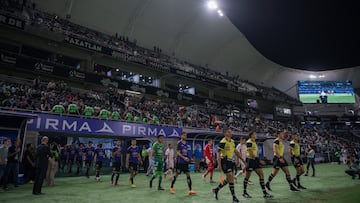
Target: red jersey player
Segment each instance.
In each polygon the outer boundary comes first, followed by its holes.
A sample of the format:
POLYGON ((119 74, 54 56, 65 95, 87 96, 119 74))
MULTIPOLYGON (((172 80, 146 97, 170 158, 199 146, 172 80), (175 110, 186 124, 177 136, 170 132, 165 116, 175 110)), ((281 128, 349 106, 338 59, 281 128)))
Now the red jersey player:
POLYGON ((202 176, 203 180, 205 181, 206 176, 210 173, 210 183, 214 183, 213 179, 212 181, 213 176, 214 166, 213 147, 213 143, 212 139, 208 139, 208 144, 205 146, 204 151, 204 155, 207 166, 207 170, 202 176))

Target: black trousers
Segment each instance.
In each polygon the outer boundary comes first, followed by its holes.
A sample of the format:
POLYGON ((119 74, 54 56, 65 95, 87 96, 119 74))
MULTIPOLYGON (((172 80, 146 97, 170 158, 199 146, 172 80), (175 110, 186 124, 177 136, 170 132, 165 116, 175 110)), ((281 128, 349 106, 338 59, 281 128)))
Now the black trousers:
POLYGON ((37 194, 41 193, 41 189, 43 184, 44 178, 45 180, 47 169, 47 165, 43 167, 37 167, 35 171, 35 181, 33 187, 33 194, 37 194))

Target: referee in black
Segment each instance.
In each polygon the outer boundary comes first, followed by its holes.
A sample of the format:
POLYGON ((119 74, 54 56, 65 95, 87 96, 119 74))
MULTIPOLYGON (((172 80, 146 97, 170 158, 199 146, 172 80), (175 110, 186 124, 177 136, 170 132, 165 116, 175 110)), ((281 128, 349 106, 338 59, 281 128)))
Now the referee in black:
POLYGON ((40 195, 45 194, 41 192, 41 190, 48 166, 48 161, 49 157, 52 157, 49 146, 48 145, 48 137, 44 136, 41 140, 41 144, 37 147, 36 156, 35 166, 36 170, 35 175, 35 181, 33 187, 33 195, 40 195))

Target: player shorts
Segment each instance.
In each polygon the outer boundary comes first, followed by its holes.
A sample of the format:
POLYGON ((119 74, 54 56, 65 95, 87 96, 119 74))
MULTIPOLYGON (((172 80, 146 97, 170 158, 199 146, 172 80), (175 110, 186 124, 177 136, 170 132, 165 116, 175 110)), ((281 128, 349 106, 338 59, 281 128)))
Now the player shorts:
POLYGON ((68 161, 69 164, 73 164, 74 162, 74 158, 69 158, 68 161))
POLYGON ((215 162, 211 161, 207 164, 208 170, 214 170, 214 166, 215 168, 214 164, 214 163, 215 162))
POLYGON ((85 160, 85 165, 87 166, 91 166, 92 162, 91 160, 85 160))
POLYGON ((102 161, 97 161, 96 164, 96 169, 101 169, 102 167, 102 161))
POLYGON ((112 165, 113 171, 118 172, 120 172, 120 164, 121 166, 120 162, 113 162, 112 165))
POLYGON ((295 168, 297 168, 303 165, 303 163, 302 159, 298 156, 293 156, 292 155, 291 160, 295 168))
POLYGON ((129 170, 136 171, 138 170, 138 163, 134 163, 130 162, 129 165, 129 170))
POLYGON ((161 171, 162 173, 164 166, 162 165, 164 165, 163 161, 158 161, 155 159, 154 158, 153 164, 155 171, 161 171))
POLYGON ((279 159, 279 158, 275 156, 273 160, 273 168, 279 169, 284 167, 288 166, 288 165, 287 161, 283 158, 283 161, 285 162, 281 163, 279 159))
POLYGON ((179 163, 176 165, 176 172, 179 173, 183 172, 184 173, 188 173, 189 171, 189 164, 185 163, 187 164, 179 163))
POLYGON ((222 170, 225 174, 228 173, 233 172, 234 164, 231 160, 223 159, 221 159, 221 164, 222 170))
POLYGON ((174 162, 172 159, 171 161, 167 161, 166 165, 167 169, 174 169, 174 162))
POLYGON ((261 168, 260 162, 259 158, 252 159, 248 158, 246 158, 246 171, 251 171, 261 168))
POLYGON ((77 164, 81 166, 82 166, 83 160, 81 159, 82 160, 77 160, 77 164))

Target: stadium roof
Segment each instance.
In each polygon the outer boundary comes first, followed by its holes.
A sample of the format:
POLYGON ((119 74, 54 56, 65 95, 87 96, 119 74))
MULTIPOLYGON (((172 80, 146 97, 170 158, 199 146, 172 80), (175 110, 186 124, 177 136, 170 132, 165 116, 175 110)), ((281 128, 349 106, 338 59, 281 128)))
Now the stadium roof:
MULTIPOLYGON (((138 45, 151 49, 155 46, 161 48, 163 53, 170 55, 175 54, 175 57, 204 67, 207 63, 209 68, 224 73, 229 72, 230 75, 238 75, 243 79, 267 86, 272 86, 294 97, 296 96, 296 80, 308 80, 311 75, 316 77, 321 75, 325 77, 317 80, 352 80, 354 87, 360 87, 360 68, 356 67, 319 72, 307 71, 282 66, 266 58, 263 54, 270 58, 272 53, 283 54, 282 58, 289 58, 291 50, 284 50, 277 52, 276 50, 282 48, 281 43, 288 44, 288 40, 267 43, 274 46, 272 49, 262 51, 250 32, 241 31, 226 16, 220 18, 217 13, 207 8, 205 0, 109 0, 105 1, 99 0, 70 0, 48 1, 34 0, 40 8, 51 13, 55 13, 64 19, 67 14, 71 15, 71 21, 102 32, 113 35, 117 32, 121 35, 128 36, 130 40, 136 39, 138 45), (246 32, 248 37, 242 34, 246 32), (250 43, 249 38, 255 47, 250 43)), ((274 40, 270 37, 265 38, 269 34, 263 31, 274 29, 279 29, 279 25, 265 29, 257 29, 256 14, 246 11, 241 17, 249 19, 248 23, 254 23, 250 27, 259 32, 260 40, 274 40)), ((227 11, 236 24, 231 12, 231 5, 224 8, 225 16, 227 11)), ((224 3, 235 1, 220 1, 224 3)))

